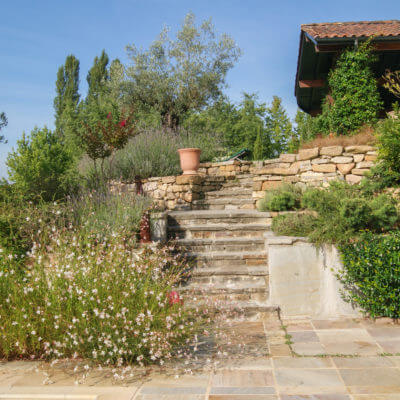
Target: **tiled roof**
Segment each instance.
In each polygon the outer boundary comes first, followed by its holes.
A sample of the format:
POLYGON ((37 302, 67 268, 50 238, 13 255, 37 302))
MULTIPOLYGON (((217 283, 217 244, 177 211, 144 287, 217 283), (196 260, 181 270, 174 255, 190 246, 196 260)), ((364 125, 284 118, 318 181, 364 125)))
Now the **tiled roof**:
POLYGON ((368 37, 373 35, 382 37, 395 36, 400 36, 400 20, 390 20, 388 21, 372 21, 350 22, 323 23, 309 24, 305 24, 301 26, 301 29, 315 39, 344 38, 357 37, 368 37))

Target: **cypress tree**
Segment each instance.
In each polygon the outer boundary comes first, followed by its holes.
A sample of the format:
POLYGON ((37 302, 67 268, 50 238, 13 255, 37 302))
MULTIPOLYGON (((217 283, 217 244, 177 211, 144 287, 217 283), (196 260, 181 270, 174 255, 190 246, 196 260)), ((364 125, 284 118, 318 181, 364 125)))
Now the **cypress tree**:
POLYGON ((263 135, 263 130, 261 126, 258 129, 257 136, 254 144, 253 157, 254 160, 263 160, 265 157, 266 150, 263 135))
POLYGON ((271 107, 267 108, 266 127, 267 133, 270 139, 272 147, 272 156, 275 157, 281 153, 286 151, 288 147, 288 143, 292 135, 292 125, 290 119, 282 105, 282 100, 278 96, 274 96, 272 102, 271 107))
POLYGON ((88 99, 95 98, 102 92, 104 84, 109 78, 109 73, 107 67, 109 62, 109 58, 104 49, 99 57, 95 56, 94 62, 92 67, 89 71, 87 75, 88 89, 88 99))
POLYGON ((76 114, 80 96, 79 93, 79 60, 73 55, 68 55, 66 58, 65 64, 60 67, 57 74, 56 89, 56 96, 54 100, 56 133, 65 137, 67 128, 71 123, 70 119, 76 114))

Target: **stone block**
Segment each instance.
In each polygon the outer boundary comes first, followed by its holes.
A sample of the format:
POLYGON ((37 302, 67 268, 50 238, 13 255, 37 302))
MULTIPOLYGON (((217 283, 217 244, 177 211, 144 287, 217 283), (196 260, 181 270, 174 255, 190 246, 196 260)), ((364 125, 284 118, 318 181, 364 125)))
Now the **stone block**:
POLYGON ((308 171, 306 172, 301 174, 301 181, 305 182, 313 180, 320 180, 323 178, 324 174, 320 172, 308 171))
POLYGON ((312 164, 327 164, 331 162, 331 157, 323 156, 326 158, 317 158, 312 160, 311 163, 312 164))
POLYGON ((165 191, 159 190, 155 190, 153 193, 152 197, 155 199, 161 199, 165 197, 166 193, 165 191))
POLYGON ((235 171, 236 169, 235 170, 235 165, 228 165, 224 167, 221 168, 225 168, 223 169, 227 172, 235 171))
POLYGON ((362 176, 355 175, 351 174, 347 174, 345 179, 347 180, 345 181, 351 184, 355 184, 359 183, 362 179, 362 176))
POLYGON ((193 200, 197 200, 200 199, 200 195, 197 193, 192 193, 188 192, 190 193, 184 193, 183 195, 183 199, 187 202, 191 203, 193 200))
POLYGON ((341 146, 329 146, 327 147, 322 147, 320 150, 320 155, 338 156, 342 154, 343 150, 343 147, 341 146))
POLYGON ((365 156, 365 161, 371 161, 373 162, 377 160, 377 155, 367 154, 365 156))
POLYGON ((282 178, 283 182, 290 183, 295 183, 300 182, 300 177, 298 176, 286 176, 282 178))
POLYGON ((161 179, 162 183, 168 184, 173 183, 175 182, 176 178, 175 176, 166 176, 161 179))
POLYGON ((297 159, 298 161, 309 160, 315 158, 317 158, 319 154, 319 148, 313 148, 309 149, 305 149, 299 150, 299 151, 297 155, 297 159))
POLYGON ((374 147, 366 145, 356 145, 354 146, 349 146, 345 148, 345 151, 348 153, 360 154, 361 153, 366 153, 369 151, 374 151, 375 149, 374 147))
POLYGON ((271 241, 267 239, 266 244, 269 258, 270 288, 270 303, 279 305, 284 316, 305 316, 317 318, 336 318, 340 316, 359 316, 358 312, 353 310, 352 306, 341 299, 341 286, 335 275, 342 267, 339 252, 331 246, 316 247, 298 238, 293 238, 275 237, 271 241))
POLYGON ((304 172, 309 171, 312 169, 310 160, 305 160, 307 161, 298 161, 292 164, 291 168, 298 168, 298 172, 304 172))
POLYGON ((263 182, 261 181, 254 181, 253 184, 253 191, 258 191, 262 190, 262 188, 263 182))
POLYGON ((353 162, 353 157, 345 156, 339 156, 337 157, 333 157, 331 161, 334 163, 339 164, 344 164, 353 162))
POLYGON ((313 164, 312 166, 312 170, 315 172, 321 172, 326 173, 335 172, 336 170, 336 165, 334 164, 313 164))
POLYGON ((350 172, 354 175, 364 176, 365 174, 365 173, 369 172, 369 169, 356 168, 352 168, 354 169, 350 172))
POLYGON ((182 192, 184 189, 184 187, 185 186, 176 184, 172 186, 172 192, 176 193, 177 192, 182 192))
POLYGON ((271 169, 271 170, 275 168, 284 168, 288 169, 292 164, 290 163, 278 162, 276 163, 268 164, 265 166, 264 166, 263 170, 266 170, 271 169))
POLYGON ((169 200, 166 202, 166 206, 169 210, 173 210, 174 209, 176 205, 176 201, 174 200, 169 200))
POLYGON ((263 163, 265 165, 267 165, 277 163, 279 163, 281 161, 280 158, 277 158, 275 159, 264 160, 263 163))
POLYGON ((264 162, 262 161, 253 161, 252 166, 255 168, 262 168, 264 164, 264 162))
POLYGON ((356 162, 360 162, 364 160, 365 155, 363 154, 356 154, 353 156, 354 162, 358 163, 356 162))
POLYGON ((156 190, 158 186, 157 182, 147 182, 143 184, 143 190, 146 192, 152 191, 156 190))
POLYGON ((189 190, 193 192, 199 193, 204 191, 204 186, 202 185, 191 184, 190 186, 189 184, 189 190))
POLYGON ((151 213, 150 216, 151 236, 151 240, 154 242, 159 242, 163 243, 167 241, 167 213, 163 212, 157 212, 155 213, 151 213))
POLYGON ((296 154, 281 154, 279 159, 283 162, 292 163, 296 161, 296 154))
POLYGON ((357 163, 356 168, 368 168, 368 169, 372 167, 375 164, 371 161, 364 161, 357 163))
POLYGON ((254 198, 263 198, 265 194, 265 191, 253 191, 252 196, 254 198))
POLYGON ((176 177, 176 182, 178 185, 191 184, 200 184, 202 183, 204 178, 202 176, 198 175, 181 175, 176 177))
POLYGON ((282 181, 264 181, 262 185, 262 190, 267 190, 274 189, 282 185, 282 181))
POLYGON ((346 164, 336 164, 337 168, 341 174, 345 175, 350 173, 351 170, 355 167, 355 163, 348 163, 346 164))

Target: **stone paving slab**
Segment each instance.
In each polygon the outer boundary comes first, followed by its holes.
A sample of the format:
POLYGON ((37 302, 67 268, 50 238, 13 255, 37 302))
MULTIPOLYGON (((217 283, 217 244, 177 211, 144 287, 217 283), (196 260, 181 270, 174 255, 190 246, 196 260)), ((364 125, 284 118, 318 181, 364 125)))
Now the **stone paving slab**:
POLYGON ((191 370, 187 373, 183 373, 178 362, 162 368, 134 369, 132 379, 116 383, 109 370, 93 371, 82 384, 75 385, 77 378, 71 373, 72 363, 61 364, 51 368, 45 363, 25 361, 0 362, 0 400, 56 400, 60 399, 81 400, 240 400, 400 400, 400 354, 385 352, 391 347, 396 350, 400 340, 400 325, 384 324, 379 325, 363 320, 297 320, 284 320, 284 330, 276 320, 253 323, 235 322, 224 329, 222 335, 208 342, 199 358, 204 368, 191 370), (204 363, 205 358, 219 354, 211 363, 204 363), (237 335, 230 335, 234 330, 237 335))

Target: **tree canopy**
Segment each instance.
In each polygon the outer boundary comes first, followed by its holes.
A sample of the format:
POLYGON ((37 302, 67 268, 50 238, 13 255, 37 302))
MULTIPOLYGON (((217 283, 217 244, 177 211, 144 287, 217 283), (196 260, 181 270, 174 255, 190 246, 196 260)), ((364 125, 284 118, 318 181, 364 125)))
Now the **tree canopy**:
POLYGON ((221 96, 227 72, 233 67, 240 55, 240 50, 231 37, 226 34, 218 36, 210 20, 205 21, 198 27, 195 23, 195 18, 193 14, 187 14, 181 28, 177 33, 175 40, 169 37, 167 28, 163 29, 158 39, 154 41, 148 50, 140 50, 134 44, 127 47, 128 54, 132 63, 126 69, 127 80, 125 86, 127 100, 135 106, 143 108, 153 108, 160 114, 163 127, 175 130, 180 124, 183 116, 190 110, 199 110, 221 96))

